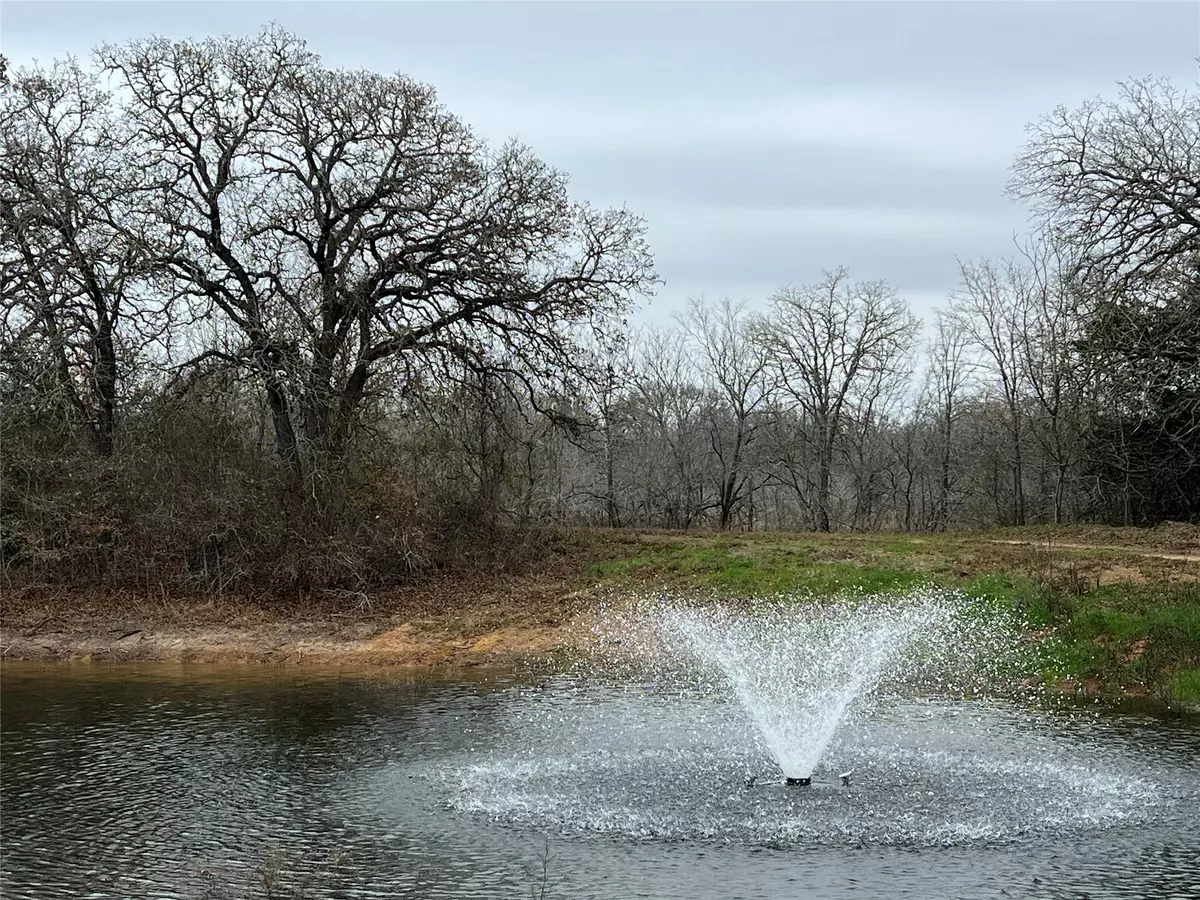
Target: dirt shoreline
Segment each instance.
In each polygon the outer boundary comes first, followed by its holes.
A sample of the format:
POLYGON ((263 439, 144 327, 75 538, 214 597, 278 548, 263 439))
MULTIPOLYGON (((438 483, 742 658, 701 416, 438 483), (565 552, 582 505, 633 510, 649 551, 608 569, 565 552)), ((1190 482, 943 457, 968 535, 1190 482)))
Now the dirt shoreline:
POLYGON ((570 623, 559 626, 504 627, 480 634, 463 636, 425 631, 411 621, 391 627, 370 621, 344 626, 320 622, 297 621, 248 627, 202 626, 183 630, 146 627, 107 629, 103 632, 56 629, 33 632, 7 627, 0 628, 0 659, 89 662, 110 661, 150 661, 216 663, 269 663, 306 666, 367 665, 424 668, 492 666, 507 666, 535 657, 550 657, 574 648, 570 623))
POLYGON ((541 573, 535 577, 474 579, 451 578, 369 597, 336 591, 288 602, 275 598, 152 597, 143 594, 99 595, 34 588, 0 595, 0 660, 237 663, 266 663, 301 666, 384 666, 418 668, 505 667, 534 658, 551 658, 570 651, 585 633, 591 598, 571 590, 567 579, 541 573))
MULTIPOLYGON (((554 624, 506 625, 480 633, 452 633, 430 629, 425 621, 395 623, 378 619, 341 623, 326 621, 284 621, 242 626, 206 625, 183 629, 149 626, 142 628, 65 628, 48 621, 31 628, 0 627, 0 661, 73 664, 144 663, 212 665, 270 665, 296 671, 388 669, 432 673, 466 670, 512 670, 522 666, 551 664, 581 652, 589 641, 591 615, 582 609, 554 624)), ((1061 694, 1116 702, 1149 700, 1145 686, 1131 685, 1117 694, 1105 693, 1098 679, 1067 679, 1046 686, 1061 694)))

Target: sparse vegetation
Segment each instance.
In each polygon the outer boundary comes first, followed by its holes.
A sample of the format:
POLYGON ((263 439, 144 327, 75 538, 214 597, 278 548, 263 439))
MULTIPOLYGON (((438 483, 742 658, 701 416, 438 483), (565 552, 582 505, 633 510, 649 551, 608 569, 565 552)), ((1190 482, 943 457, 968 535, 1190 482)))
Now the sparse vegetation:
POLYGON ((305 861, 279 848, 262 850, 254 863, 251 871, 239 874, 205 868, 199 872, 205 886, 198 900, 313 900, 339 888, 345 877, 346 854, 340 849, 332 851, 326 859, 308 860, 308 866, 299 865, 305 861))

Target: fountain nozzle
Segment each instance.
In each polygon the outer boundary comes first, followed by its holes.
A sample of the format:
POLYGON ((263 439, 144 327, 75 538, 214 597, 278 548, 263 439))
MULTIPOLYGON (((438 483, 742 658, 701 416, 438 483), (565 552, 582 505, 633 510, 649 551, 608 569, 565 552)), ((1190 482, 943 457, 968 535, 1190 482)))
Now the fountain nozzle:
POLYGON ((810 786, 812 783, 812 778, 811 777, 803 777, 799 778, 789 777, 785 778, 785 784, 791 786, 810 786))

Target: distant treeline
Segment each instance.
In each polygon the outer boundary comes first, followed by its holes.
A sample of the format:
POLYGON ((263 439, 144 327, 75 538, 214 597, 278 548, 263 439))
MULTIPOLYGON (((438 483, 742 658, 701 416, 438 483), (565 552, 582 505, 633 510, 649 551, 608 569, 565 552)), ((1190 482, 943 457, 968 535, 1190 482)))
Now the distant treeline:
POLYGON ((598 210, 567 196, 566 179, 518 143, 490 148, 437 102, 432 88, 403 77, 328 68, 294 36, 273 28, 251 38, 177 42, 159 38, 99 48, 87 68, 74 61, 5 72, 0 104, 0 454, 0 559, 8 582, 183 590, 302 590, 378 586, 469 561, 511 559, 514 536, 544 524, 840 530, 944 530, 1027 523, 1200 521, 1200 97, 1159 81, 1131 82, 1114 98, 1056 110, 1032 127, 1009 190, 1033 208, 1032 237, 1008 259, 963 263, 960 286, 925 328, 887 282, 856 282, 841 268, 753 303, 695 300, 672 328, 629 329, 627 313, 659 283, 641 219, 625 210, 598 210))

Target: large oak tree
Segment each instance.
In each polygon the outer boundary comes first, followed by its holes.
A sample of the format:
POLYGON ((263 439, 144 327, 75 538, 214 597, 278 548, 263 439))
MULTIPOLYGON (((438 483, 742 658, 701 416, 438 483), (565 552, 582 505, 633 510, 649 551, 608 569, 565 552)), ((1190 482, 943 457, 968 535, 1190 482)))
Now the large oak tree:
POLYGON ((142 181, 159 186, 153 195, 143 195, 142 215, 152 221, 162 268, 171 275, 181 302, 221 321, 229 338, 192 358, 189 377, 228 365, 252 372, 260 379, 270 407, 278 453, 298 480, 312 463, 341 451, 373 386, 381 380, 501 372, 536 395, 578 374, 577 326, 602 331, 621 316, 634 295, 652 288, 654 274, 640 219, 623 210, 596 210, 569 199, 566 178, 516 142, 493 150, 437 102, 433 89, 400 75, 328 68, 294 36, 269 29, 253 38, 177 42, 159 38, 103 48, 97 58, 119 84, 129 142, 140 149, 142 181))

